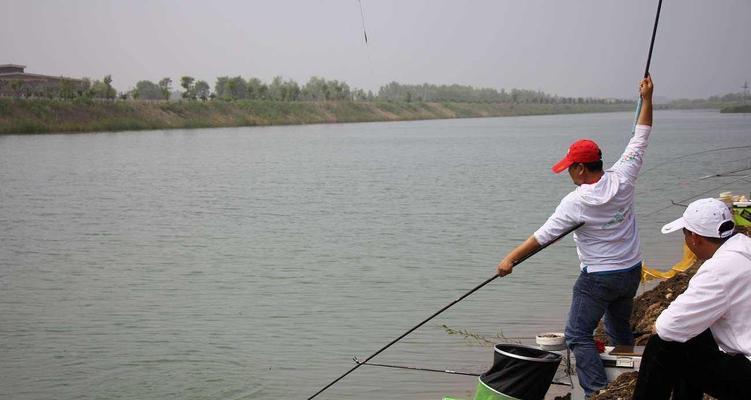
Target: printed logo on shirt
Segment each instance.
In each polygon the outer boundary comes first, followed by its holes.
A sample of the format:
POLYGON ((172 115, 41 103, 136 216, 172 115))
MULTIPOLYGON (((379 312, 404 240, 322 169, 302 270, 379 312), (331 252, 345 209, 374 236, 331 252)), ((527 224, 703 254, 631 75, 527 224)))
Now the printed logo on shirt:
POLYGON ((638 157, 638 153, 634 152, 630 152, 624 154, 621 160, 623 162, 632 162, 637 161, 638 157))
POLYGON ((605 229, 618 224, 622 223, 625 219, 625 213, 626 213, 625 209, 621 208, 615 214, 607 223, 603 225, 603 229, 605 229))

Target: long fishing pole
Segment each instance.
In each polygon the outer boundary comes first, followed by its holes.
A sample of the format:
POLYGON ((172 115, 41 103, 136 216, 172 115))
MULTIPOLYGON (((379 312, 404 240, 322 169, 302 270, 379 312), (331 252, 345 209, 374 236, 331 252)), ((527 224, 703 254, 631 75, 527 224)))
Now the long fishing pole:
POLYGON ((655 40, 658 24, 661 8, 662 0, 659 0, 653 29, 651 41, 649 49, 648 57, 646 65, 644 75, 645 79, 649 74, 649 69, 651 61, 652 54, 654 46, 655 40))
MULTIPOLYGON (((366 364, 370 360, 420 327, 431 320, 438 315, 494 280, 500 276, 495 274, 460 297, 436 312, 395 339, 371 355, 331 382, 307 399, 311 400, 361 366, 366 364)), ((581 222, 565 231, 554 239, 546 244, 541 246, 513 263, 514 267, 556 242, 570 233, 582 226, 585 222, 581 222)))
MULTIPOLYGON (((661 8, 662 0, 659 0, 652 34, 644 75, 646 79, 649 75, 649 68, 651 63, 651 59, 653 51, 660 14, 661 8)), ((632 134, 635 133, 635 128, 641 111, 642 105, 642 100, 641 95, 638 100, 636 109, 632 134)))

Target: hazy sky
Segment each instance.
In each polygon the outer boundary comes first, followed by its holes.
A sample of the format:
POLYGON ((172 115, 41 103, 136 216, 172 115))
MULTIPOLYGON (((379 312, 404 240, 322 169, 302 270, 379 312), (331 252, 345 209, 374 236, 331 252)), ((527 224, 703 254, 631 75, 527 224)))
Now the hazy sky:
MULTIPOLYGON (((635 97, 636 84, 644 69, 658 0, 361 0, 369 42, 365 44, 358 0, 108 0, 0 0, 0 63, 27 64, 27 72, 99 79, 112 73, 114 86, 122 91, 132 88, 139 79, 156 81, 167 75, 175 81, 185 74, 214 83, 218 75, 258 77, 267 82, 277 75, 304 83, 313 75, 346 81, 351 86, 374 90, 391 80, 406 83, 461 83, 480 87, 533 89, 566 96, 635 97)), ((651 68, 657 95, 673 97, 701 97, 740 91, 745 80, 751 81, 751 0, 664 0, 651 68)))

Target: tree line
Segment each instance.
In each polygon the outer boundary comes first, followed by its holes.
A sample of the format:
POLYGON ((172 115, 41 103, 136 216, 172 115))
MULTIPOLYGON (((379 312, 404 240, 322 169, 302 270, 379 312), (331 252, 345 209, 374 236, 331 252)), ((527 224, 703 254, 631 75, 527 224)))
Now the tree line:
POLYGON ((304 84, 277 76, 268 83, 254 77, 246 79, 241 76, 222 76, 217 78, 213 90, 208 82, 188 76, 181 76, 176 89, 171 78, 166 77, 156 82, 141 79, 131 90, 119 93, 113 88, 111 74, 99 80, 91 80, 87 78, 80 80, 62 79, 56 84, 26 83, 22 81, 0 81, 0 93, 14 97, 72 99, 76 98, 136 100, 169 100, 177 97, 187 101, 227 101, 250 100, 285 101, 385 101, 408 102, 451 102, 571 104, 619 103, 632 101, 585 97, 562 97, 537 90, 478 88, 466 85, 402 84, 394 82, 381 86, 376 95, 371 91, 350 87, 346 82, 313 76, 304 84))
POLYGON ((443 101, 494 103, 521 103, 544 104, 580 104, 619 103, 632 102, 632 100, 610 99, 587 97, 562 97, 545 93, 546 92, 521 89, 512 89, 508 92, 504 89, 498 90, 491 88, 477 88, 466 85, 435 85, 426 83, 421 85, 408 85, 392 82, 380 88, 378 98, 385 100, 410 102, 411 101, 444 102, 443 101))
MULTIPOLYGON (((179 86, 182 90, 178 92, 178 97, 185 100, 199 100, 203 101, 214 100, 230 101, 241 100, 298 101, 330 101, 353 100, 375 100, 375 96, 370 92, 366 93, 361 89, 351 89, 347 83, 336 80, 329 80, 318 77, 312 77, 305 85, 300 85, 292 79, 285 80, 281 77, 277 76, 268 84, 255 77, 246 80, 240 76, 231 77, 227 76, 218 77, 212 92, 210 85, 205 81, 196 79, 190 76, 181 76, 179 86)), ((119 98, 124 99, 149 100, 168 100, 173 98, 173 82, 169 77, 161 79, 158 83, 146 80, 138 81, 134 88, 127 92, 120 93, 119 98)), ((94 97, 101 97, 100 92, 96 92, 94 97)))

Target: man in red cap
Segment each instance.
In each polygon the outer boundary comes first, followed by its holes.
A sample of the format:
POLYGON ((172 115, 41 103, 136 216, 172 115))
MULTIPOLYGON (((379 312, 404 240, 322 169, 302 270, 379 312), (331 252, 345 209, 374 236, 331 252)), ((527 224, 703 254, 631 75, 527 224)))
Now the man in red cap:
POLYGON ((566 169, 577 188, 562 199, 555 211, 539 229, 523 243, 507 254, 497 267, 497 274, 504 276, 511 273, 515 262, 580 223, 585 222, 574 234, 581 271, 573 290, 573 297, 565 332, 567 345, 575 354, 578 379, 588 398, 607 385, 607 378, 593 338, 593 332, 604 315, 605 329, 611 344, 633 344, 633 337, 629 323, 635 294, 641 278, 641 254, 634 207, 635 184, 643 159, 652 125, 652 98, 653 86, 651 77, 641 80, 639 89, 642 100, 642 106, 633 135, 620 159, 608 170, 603 171, 601 151, 596 143, 588 139, 579 140, 571 145, 566 156, 552 167, 553 172, 559 173, 566 169))

